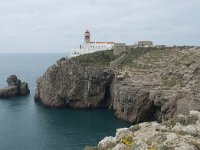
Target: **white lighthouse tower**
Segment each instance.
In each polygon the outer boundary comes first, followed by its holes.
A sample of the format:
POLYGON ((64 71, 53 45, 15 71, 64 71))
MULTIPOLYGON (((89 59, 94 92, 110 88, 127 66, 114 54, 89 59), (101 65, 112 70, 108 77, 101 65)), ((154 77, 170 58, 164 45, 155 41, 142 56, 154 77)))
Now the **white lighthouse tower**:
POLYGON ((85 44, 86 43, 90 43, 90 33, 87 29, 85 32, 84 39, 85 44))

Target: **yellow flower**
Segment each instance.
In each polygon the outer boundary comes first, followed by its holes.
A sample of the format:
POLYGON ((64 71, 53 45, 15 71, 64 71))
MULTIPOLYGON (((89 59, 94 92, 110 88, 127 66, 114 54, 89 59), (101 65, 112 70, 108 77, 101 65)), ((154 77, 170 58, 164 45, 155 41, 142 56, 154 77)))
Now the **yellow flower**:
POLYGON ((134 142, 135 144, 134 139, 132 135, 125 135, 125 136, 121 138, 121 143, 122 143, 129 146, 134 144, 134 142))

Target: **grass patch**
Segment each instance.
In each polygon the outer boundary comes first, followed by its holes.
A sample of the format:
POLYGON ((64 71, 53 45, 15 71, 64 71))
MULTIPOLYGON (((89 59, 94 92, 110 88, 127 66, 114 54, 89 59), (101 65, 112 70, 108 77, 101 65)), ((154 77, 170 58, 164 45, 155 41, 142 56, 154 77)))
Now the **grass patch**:
POLYGON ((130 55, 129 56, 125 61, 121 63, 120 67, 129 66, 135 67, 134 66, 136 65, 135 62, 132 61, 143 55, 150 50, 148 49, 150 48, 136 48, 134 49, 130 49, 129 52, 130 55))
POLYGON ((161 59, 165 56, 166 56, 170 53, 172 49, 170 48, 164 48, 148 47, 147 48, 141 47, 137 47, 139 48, 131 49, 128 51, 129 55, 129 57, 122 63, 121 63, 120 67, 129 66, 135 68, 135 67, 138 68, 143 67, 141 68, 147 69, 142 66, 137 65, 135 61, 133 60, 137 60, 139 57, 143 57, 143 61, 148 63, 152 63, 156 61, 160 61, 160 59, 161 59), (147 55, 147 56, 145 55, 146 53, 147 55))
POLYGON ((177 117, 173 117, 173 118, 165 122, 164 121, 164 125, 166 125, 168 127, 174 127, 178 121, 178 118, 177 117))
POLYGON ((109 66, 111 61, 112 61, 120 57, 121 55, 114 56, 113 51, 114 50, 106 50, 104 51, 100 51, 92 53, 86 54, 71 58, 71 59, 79 62, 82 63, 97 64, 109 66))
POLYGON ((169 88, 174 87, 177 83, 177 82, 176 78, 169 78, 169 79, 162 81, 164 82, 164 86, 169 87, 169 88))
POLYGON ((137 123, 137 125, 132 126, 130 129, 132 132, 138 131, 140 128, 140 127, 137 123))
POLYGON ((187 119, 187 123, 190 124, 194 124, 198 121, 198 117, 196 116, 189 116, 187 119))
POLYGON ((192 140, 188 142, 193 145, 198 149, 200 149, 200 142, 199 142, 195 140, 192 140))

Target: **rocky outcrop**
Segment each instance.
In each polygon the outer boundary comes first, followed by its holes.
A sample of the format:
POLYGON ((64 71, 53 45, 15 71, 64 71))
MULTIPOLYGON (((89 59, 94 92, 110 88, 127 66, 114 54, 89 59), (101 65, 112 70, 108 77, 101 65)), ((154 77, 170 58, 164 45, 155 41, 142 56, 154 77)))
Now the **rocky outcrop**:
POLYGON ((190 110, 200 110, 200 68, 199 70, 200 62, 199 58, 200 54, 200 49, 196 48, 178 49, 167 48, 163 49, 151 48, 140 48, 127 53, 130 55, 120 65, 118 68, 111 69, 107 66, 101 65, 104 64, 102 60, 107 60, 110 56, 103 54, 99 55, 105 59, 100 58, 95 52, 92 56, 88 55, 83 55, 79 58, 75 59, 68 59, 64 58, 60 60, 46 71, 44 75, 37 80, 37 87, 35 95, 35 99, 40 101, 44 104, 51 107, 61 107, 84 108, 107 107, 113 110, 117 117, 134 123, 155 120, 162 122, 180 114, 184 115, 188 115, 190 110), (95 65, 95 59, 99 63, 95 65))
POLYGON ((149 98, 150 94, 150 93, 148 90, 137 87, 133 87, 128 84, 123 83, 115 80, 113 83, 112 94, 112 108, 114 111, 116 116, 124 120, 126 120, 130 122, 138 122, 145 121, 153 119, 154 109, 152 108, 153 106, 149 98))
POLYGON ((20 82, 22 81, 18 79, 16 75, 11 75, 7 78, 6 82, 7 81, 8 86, 4 88, 0 89, 0 98, 6 98, 20 96, 24 96, 30 93, 30 91, 28 87, 28 84, 25 82, 20 82))
POLYGON ((56 64, 52 66, 46 71, 44 75, 37 80, 37 86, 35 95, 35 99, 40 101, 44 104, 51 107, 62 107, 83 108, 89 108, 104 107, 109 105, 110 101, 110 86, 114 77, 114 72, 107 67, 95 65, 90 64, 90 65, 82 63, 69 59, 62 58, 64 59, 59 60, 56 64))
POLYGON ((139 49, 139 51, 134 51, 130 54, 130 58, 119 68, 115 70, 115 79, 113 84, 112 93, 112 98, 113 110, 115 111, 115 115, 118 117, 131 122, 139 122, 151 120, 155 120, 162 121, 167 120, 175 116, 180 114, 184 115, 188 115, 190 110, 195 110, 200 111, 200 97, 199 93, 200 89, 200 77, 199 70, 200 63, 199 59, 200 53, 200 49, 196 48, 188 49, 174 49, 168 48, 166 49, 139 49))
POLYGON ((117 129, 115 137, 106 137, 98 143, 97 147, 91 147, 87 146, 84 150, 109 150, 107 149, 114 150, 131 150, 129 149, 138 150, 193 150, 200 150, 200 112, 195 111, 191 111, 188 117, 180 115, 176 118, 171 119, 168 121, 161 124, 154 122, 146 122, 135 125, 128 128, 117 129))

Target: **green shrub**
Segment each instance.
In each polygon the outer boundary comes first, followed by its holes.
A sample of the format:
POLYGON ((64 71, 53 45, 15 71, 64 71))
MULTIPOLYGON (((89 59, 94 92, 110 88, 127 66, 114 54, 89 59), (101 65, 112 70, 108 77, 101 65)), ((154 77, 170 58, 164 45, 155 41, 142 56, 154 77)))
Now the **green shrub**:
POLYGON ((174 127, 178 121, 178 118, 176 117, 174 117, 169 120, 163 123, 168 127, 174 127))
POLYGON ((177 82, 175 78, 169 78, 171 79, 164 80, 164 85, 167 87, 174 87, 177 83, 177 82))

